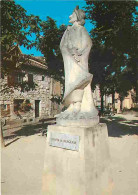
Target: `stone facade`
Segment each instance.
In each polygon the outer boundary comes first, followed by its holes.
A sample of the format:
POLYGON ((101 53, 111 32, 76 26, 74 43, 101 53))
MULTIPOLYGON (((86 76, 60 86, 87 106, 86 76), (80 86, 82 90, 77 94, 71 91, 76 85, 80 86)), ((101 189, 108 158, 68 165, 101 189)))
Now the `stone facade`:
POLYGON ((6 120, 21 119, 29 121, 38 121, 39 119, 46 118, 50 118, 59 113, 60 111, 60 106, 56 101, 52 100, 55 95, 57 99, 61 97, 62 88, 60 83, 49 76, 47 74, 47 67, 43 64, 39 62, 33 58, 34 59, 28 59, 30 63, 24 64, 22 66, 22 70, 20 74, 16 73, 15 75, 5 76, 1 78, 1 88, 2 92, 0 96, 1 113, 1 117, 6 120), (10 81, 14 79, 17 82, 22 82, 24 81, 31 82, 36 85, 35 86, 33 90, 33 88, 31 88, 22 92, 20 86, 18 89, 8 86, 10 81), (28 102, 29 108, 27 111, 22 111, 22 110, 18 108, 20 107, 26 102, 28 102), (10 92, 8 89, 4 94, 3 90, 7 85, 10 89, 10 92), (22 74, 22 76, 18 76, 22 74))
MULTIPOLYGON (((133 89, 128 92, 128 96, 124 97, 123 101, 122 102, 122 109, 130 109, 134 107, 135 106, 135 102, 134 100, 136 96, 136 94, 134 90, 133 89)), ((100 89, 98 85, 97 85, 93 93, 94 102, 97 107, 100 107, 101 106, 101 102, 100 89)), ((120 113, 121 111, 121 103, 120 98, 118 93, 115 93, 115 109, 117 113, 120 113)), ((103 99, 104 103, 104 107, 107 107, 112 108, 112 95, 104 95, 103 99)))
MULTIPOLYGON (((128 92, 128 96, 125 97, 122 102, 122 109, 128 109, 128 110, 132 108, 134 108, 135 105, 133 96, 136 96, 134 90, 133 89, 128 92)), ((115 108, 118 114, 119 113, 121 112, 121 102, 119 96, 119 94, 117 93, 115 93, 115 108)))

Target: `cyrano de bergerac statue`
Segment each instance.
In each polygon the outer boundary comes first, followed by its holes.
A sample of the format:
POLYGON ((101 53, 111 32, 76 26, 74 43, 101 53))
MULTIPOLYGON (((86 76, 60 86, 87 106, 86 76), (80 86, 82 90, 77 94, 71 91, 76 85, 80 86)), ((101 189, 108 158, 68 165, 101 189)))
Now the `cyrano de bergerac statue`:
POLYGON ((61 52, 63 57, 65 73, 65 89, 63 102, 67 109, 59 114, 56 119, 57 124, 48 126, 45 156, 42 195, 95 195, 108 194, 110 187, 109 171, 110 159, 108 143, 107 125, 99 122, 98 112, 94 105, 91 88, 91 84, 93 75, 88 72, 88 57, 92 46, 92 42, 90 37, 84 26, 85 20, 85 12, 77 6, 70 17, 70 22, 72 25, 68 27, 63 36, 60 45, 61 52))
POLYGON ((63 57, 64 64, 65 78, 65 89, 63 103, 68 108, 57 117, 57 124, 64 125, 76 126, 85 125, 96 125, 99 121, 98 112, 94 105, 91 88, 91 84, 93 75, 89 73, 88 66, 88 59, 90 51, 92 46, 92 42, 90 37, 87 31, 84 26, 85 22, 85 12, 77 6, 74 11, 72 15, 69 17, 70 19, 71 26, 68 26, 62 38, 60 45, 61 52, 63 57))

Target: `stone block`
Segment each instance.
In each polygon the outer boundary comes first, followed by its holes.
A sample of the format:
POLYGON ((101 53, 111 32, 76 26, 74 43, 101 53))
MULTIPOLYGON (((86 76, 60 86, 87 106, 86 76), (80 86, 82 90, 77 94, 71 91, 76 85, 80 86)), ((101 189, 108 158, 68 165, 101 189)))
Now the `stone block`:
POLYGON ((42 192, 43 195, 101 195, 107 192, 109 192, 110 184, 110 157, 109 152, 108 137, 107 128, 106 124, 99 124, 92 127, 79 126, 81 127, 72 127, 66 126, 52 125, 48 126, 48 130, 46 146, 44 168, 42 192), (78 139, 80 141, 74 141, 78 139))

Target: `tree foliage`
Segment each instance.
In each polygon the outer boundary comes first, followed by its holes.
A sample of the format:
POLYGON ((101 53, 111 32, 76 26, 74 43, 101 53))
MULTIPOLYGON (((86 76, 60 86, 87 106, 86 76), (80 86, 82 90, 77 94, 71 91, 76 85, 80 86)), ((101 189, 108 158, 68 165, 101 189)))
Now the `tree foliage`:
POLYGON ((32 33, 35 33, 37 39, 39 37, 40 29, 40 21, 41 21, 38 16, 31 15, 27 15, 26 10, 20 6, 21 5, 16 4, 14 0, 10 0, 8 1, 1 1, 1 50, 2 62, 2 66, 4 73, 10 72, 11 71, 16 68, 16 65, 19 60, 20 56, 16 55, 14 57, 14 53, 12 51, 14 45, 22 45, 28 48, 32 48, 35 44, 35 40, 33 41, 30 40, 30 36, 32 36, 32 33), (12 55, 12 60, 11 58, 12 55))
POLYGON ((44 54, 48 68, 49 74, 53 76, 54 78, 58 80, 63 81, 63 73, 64 69, 63 66, 63 62, 59 46, 63 34, 66 28, 66 26, 62 25, 58 28, 55 20, 49 17, 47 17, 47 20, 42 22, 41 25, 41 31, 43 35, 38 39, 37 44, 37 48, 44 54))
POLYGON ((111 1, 90 1, 86 0, 86 11, 88 19, 90 19, 91 23, 94 25, 94 29, 90 31, 94 44, 93 49, 91 55, 91 70, 94 75, 94 84, 99 84, 101 89, 103 93, 112 93, 116 91, 125 96, 128 90, 132 88, 136 89, 137 81, 137 61, 136 57, 137 49, 137 42, 136 19, 136 1, 123 1, 119 2, 111 1))

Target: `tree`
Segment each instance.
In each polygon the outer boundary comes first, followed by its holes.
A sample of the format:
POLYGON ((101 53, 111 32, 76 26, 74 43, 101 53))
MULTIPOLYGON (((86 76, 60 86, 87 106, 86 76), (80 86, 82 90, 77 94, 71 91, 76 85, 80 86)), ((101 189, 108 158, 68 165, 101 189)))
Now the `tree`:
POLYGON ((35 33, 37 39, 39 37, 40 29, 40 21, 41 21, 38 16, 31 15, 27 15, 25 9, 20 6, 21 5, 16 4, 14 0, 10 0, 8 1, 1 1, 1 52, 2 60, 1 58, 2 64, 2 71, 5 75, 6 74, 17 68, 17 64, 20 60, 20 56, 16 55, 14 55, 13 50, 13 46, 18 45, 22 45, 28 48, 30 48, 34 46, 36 41, 32 41, 29 39, 33 32, 34 33, 35 33))
POLYGON ((63 79, 63 73, 64 69, 63 66, 63 62, 59 46, 63 34, 66 28, 66 26, 62 25, 58 28, 56 24, 56 21, 49 17, 47 17, 47 20, 42 22, 41 24, 42 32, 43 35, 37 40, 37 48, 43 53, 46 60, 46 63, 48 67, 48 73, 54 77, 56 79, 61 81, 62 83, 63 79))
POLYGON ((136 57, 137 49, 137 43, 136 38, 137 36, 135 16, 136 12, 136 1, 110 2, 112 1, 90 1, 86 0, 86 5, 87 3, 86 10, 87 16, 95 26, 91 33, 94 45, 93 50, 93 54, 95 49, 102 55, 102 62, 101 59, 99 64, 99 58, 96 59, 97 56, 95 56, 94 61, 95 65, 93 65, 93 59, 91 59, 92 63, 91 64, 91 71, 98 74, 94 74, 95 80, 95 84, 100 84, 102 91, 106 92, 105 89, 112 94, 116 91, 122 94, 122 86, 124 90, 124 94, 133 87, 136 91, 137 79, 136 57), (107 63, 105 53, 109 53, 110 59, 107 63), (124 84, 126 80, 129 82, 129 86, 124 84))
MULTIPOLYGON (((23 46, 28 48, 28 49, 36 45, 36 40, 32 40, 29 38, 33 35, 34 35, 36 39, 40 36, 40 23, 41 21, 38 16, 31 15, 27 15, 26 10, 20 6, 21 5, 16 4, 14 0, 10 0, 8 1, 1 1, 1 33, 1 65, 2 63, 1 70, 1 78, 5 75, 10 76, 14 79, 15 74, 22 71, 21 66, 24 63, 28 63, 29 57, 31 56, 27 55, 24 57, 19 50, 20 50, 18 46, 24 45, 23 46)), ((34 89, 36 85, 34 82, 33 85, 28 82, 24 81, 20 82, 22 83, 17 83, 13 82, 9 87, 8 83, 4 85, 1 85, 1 93, 5 93, 9 92, 13 93, 15 88, 17 89, 21 89, 21 91, 25 91, 31 89, 29 88, 34 89)))

